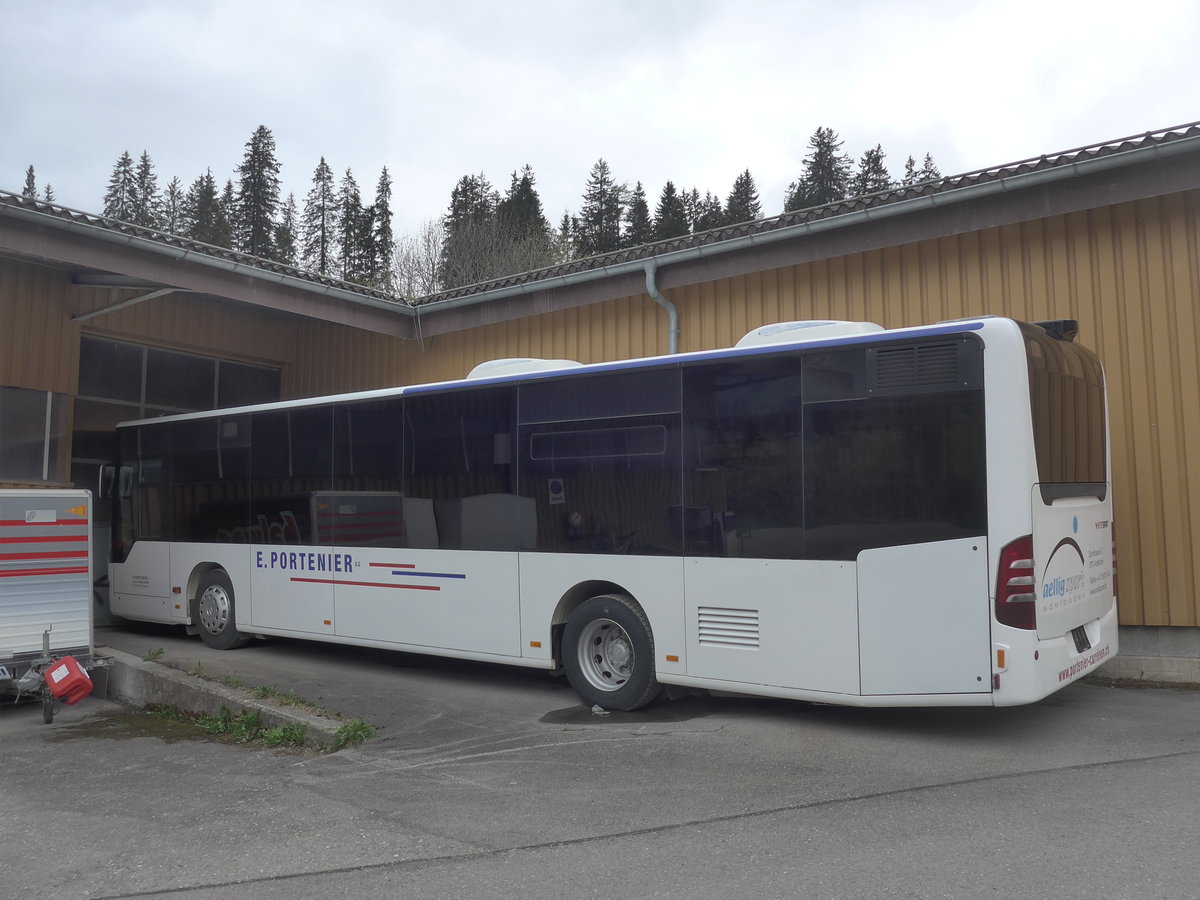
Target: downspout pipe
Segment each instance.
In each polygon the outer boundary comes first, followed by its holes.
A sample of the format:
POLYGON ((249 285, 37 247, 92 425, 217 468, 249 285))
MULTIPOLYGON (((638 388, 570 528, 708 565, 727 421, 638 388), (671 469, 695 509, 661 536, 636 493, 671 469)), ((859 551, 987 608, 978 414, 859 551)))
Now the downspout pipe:
POLYGON ((644 266, 647 292, 654 302, 666 310, 668 317, 668 355, 673 355, 677 353, 680 333, 678 311, 675 305, 664 296, 658 289, 656 282, 656 276, 658 265, 655 256, 645 260, 644 266))

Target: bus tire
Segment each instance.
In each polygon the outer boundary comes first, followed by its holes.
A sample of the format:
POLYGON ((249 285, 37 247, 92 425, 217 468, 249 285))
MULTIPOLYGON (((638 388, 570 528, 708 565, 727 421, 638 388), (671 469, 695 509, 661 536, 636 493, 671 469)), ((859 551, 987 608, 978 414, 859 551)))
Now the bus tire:
POLYGON ((570 616, 563 631, 563 664, 570 684, 586 705, 624 711, 636 710, 653 701, 662 690, 655 677, 653 638, 648 619, 642 610, 630 597, 620 594, 594 596, 581 604, 570 616))
POLYGON ((192 618, 204 643, 213 649, 224 650, 236 648, 248 642, 249 638, 241 634, 236 627, 234 593, 231 581, 224 571, 217 569, 205 574, 200 580, 195 597, 192 618))

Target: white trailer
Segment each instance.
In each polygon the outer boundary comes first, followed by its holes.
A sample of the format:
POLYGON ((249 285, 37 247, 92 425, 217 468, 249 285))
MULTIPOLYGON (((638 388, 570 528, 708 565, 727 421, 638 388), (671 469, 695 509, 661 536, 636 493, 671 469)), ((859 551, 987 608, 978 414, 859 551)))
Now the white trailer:
MULTIPOLYGON (((94 654, 92 572, 92 497, 86 490, 0 489, 0 696, 41 697, 46 722, 53 719, 57 697, 50 688, 58 662, 69 656, 84 665, 92 665, 94 654)), ((80 696, 76 690, 65 702, 75 702, 80 696)))

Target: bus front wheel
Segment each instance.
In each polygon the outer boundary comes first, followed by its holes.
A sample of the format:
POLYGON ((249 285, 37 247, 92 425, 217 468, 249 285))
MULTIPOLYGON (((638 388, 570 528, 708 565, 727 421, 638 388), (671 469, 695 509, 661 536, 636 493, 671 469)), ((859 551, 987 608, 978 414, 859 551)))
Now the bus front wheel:
POLYGON ((204 643, 214 649, 227 650, 240 646, 250 640, 238 631, 236 624, 233 587, 229 578, 222 570, 214 570, 204 575, 198 586, 192 618, 204 643))
POLYGON ((568 619, 563 634, 563 662, 569 682, 586 705, 595 705, 607 709, 628 711, 637 709, 653 701, 661 689, 655 677, 653 639, 648 619, 632 598, 618 593, 593 597, 581 604, 568 619))

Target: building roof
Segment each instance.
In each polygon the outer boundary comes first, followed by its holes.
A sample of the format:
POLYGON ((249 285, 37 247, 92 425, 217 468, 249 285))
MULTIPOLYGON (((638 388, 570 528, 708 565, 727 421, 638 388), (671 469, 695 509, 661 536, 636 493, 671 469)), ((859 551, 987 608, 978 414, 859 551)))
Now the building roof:
POLYGON ((513 274, 484 283, 456 288, 421 298, 417 302, 424 305, 476 294, 493 289, 562 277, 589 270, 604 269, 629 262, 664 256, 683 250, 713 245, 862 211, 1012 178, 1016 176, 1053 170, 1067 176, 1085 162, 1134 151, 1142 151, 1185 139, 1200 139, 1200 121, 1167 129, 1131 136, 978 170, 905 187, 899 187, 822 206, 804 209, 775 216, 603 254, 529 272, 513 274))
POLYGON ((0 190, 0 252, 69 267, 76 282, 147 290, 146 299, 176 290, 223 297, 404 337, 433 334, 648 292, 651 281, 663 289, 875 247, 891 245, 1176 191, 1200 187, 1200 122, 1194 122, 815 207, 529 271, 412 300, 263 259, 0 190))

